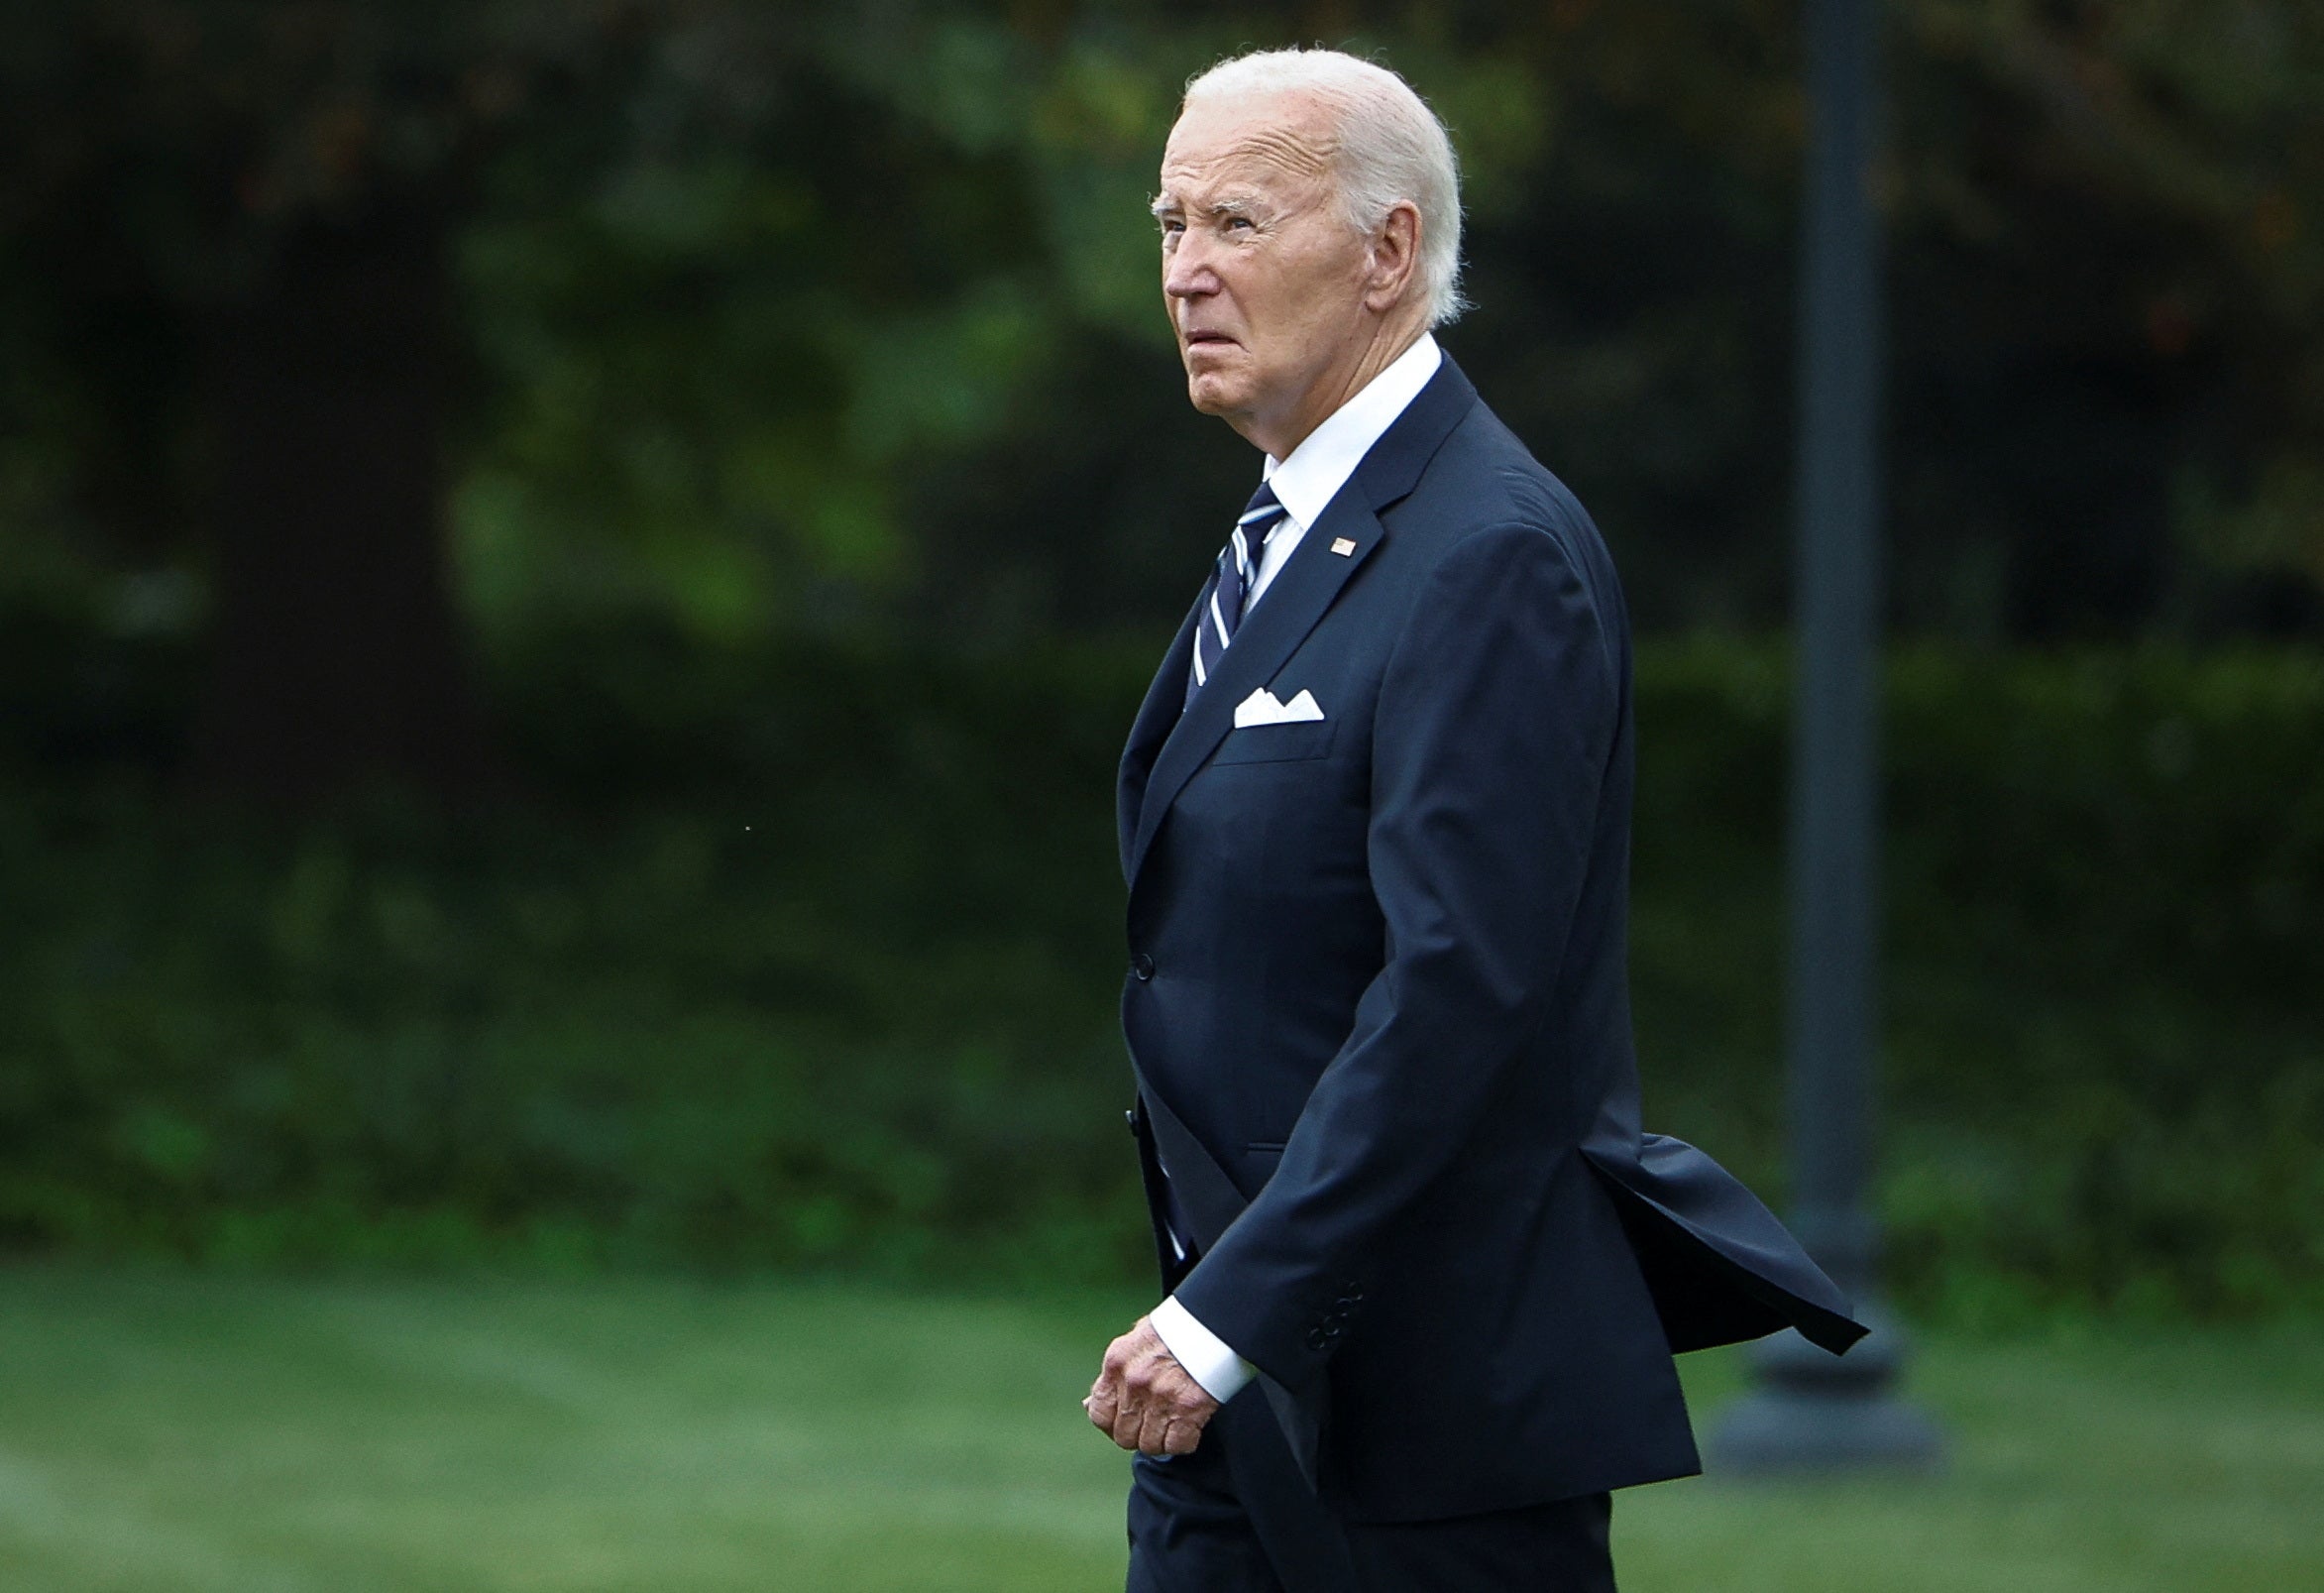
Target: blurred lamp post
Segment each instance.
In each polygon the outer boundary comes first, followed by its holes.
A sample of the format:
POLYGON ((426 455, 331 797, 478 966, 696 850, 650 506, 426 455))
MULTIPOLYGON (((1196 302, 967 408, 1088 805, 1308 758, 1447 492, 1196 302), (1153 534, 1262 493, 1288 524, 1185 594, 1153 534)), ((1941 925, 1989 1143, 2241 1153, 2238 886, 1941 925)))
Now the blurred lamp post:
POLYGON ((1790 826, 1791 913, 1790 1119, 1796 1186, 1794 1224, 1804 1243, 1856 1303, 1873 1334, 1836 1359, 1787 1330, 1756 1352, 1757 1391, 1734 1408, 1713 1441, 1714 1466, 1728 1473, 1935 1465, 1942 1452, 1936 1426, 1891 1392, 1903 1362, 1899 1334, 1877 1302, 1878 1225, 1869 1208, 1875 1040, 1877 788, 1876 783, 1879 470, 1883 338, 1872 166, 1877 143, 1878 0, 1806 0, 1812 129, 1808 156, 1800 342, 1801 384, 1797 567, 1798 678, 1790 826))

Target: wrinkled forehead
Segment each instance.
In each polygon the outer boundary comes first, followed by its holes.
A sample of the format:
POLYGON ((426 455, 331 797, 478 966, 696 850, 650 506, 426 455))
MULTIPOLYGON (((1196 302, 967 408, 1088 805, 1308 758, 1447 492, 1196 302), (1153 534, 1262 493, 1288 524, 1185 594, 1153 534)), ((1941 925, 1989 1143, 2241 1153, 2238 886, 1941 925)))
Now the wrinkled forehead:
POLYGON ((1331 182, 1338 142, 1332 112, 1311 95, 1273 92, 1254 95, 1205 96, 1186 104, 1169 136, 1161 167, 1162 197, 1188 203, 1229 187, 1287 197, 1331 182))

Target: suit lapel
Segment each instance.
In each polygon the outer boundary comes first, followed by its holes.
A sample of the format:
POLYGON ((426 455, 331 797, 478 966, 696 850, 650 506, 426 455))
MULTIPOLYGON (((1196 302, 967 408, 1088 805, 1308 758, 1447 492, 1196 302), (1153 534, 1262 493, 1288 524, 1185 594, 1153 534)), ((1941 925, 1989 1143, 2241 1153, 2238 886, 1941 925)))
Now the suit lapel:
POLYGON ((1172 715, 1189 675, 1194 614, 1187 615, 1139 714, 1122 766, 1117 800, 1125 878, 1132 885, 1168 807, 1232 727, 1234 708, 1255 689, 1269 683, 1386 534, 1378 513, 1409 493, 1438 447, 1478 398, 1448 352, 1435 375, 1371 450, 1274 577, 1221 657, 1218 668, 1182 714, 1172 715), (1340 538, 1355 543, 1346 555, 1330 551, 1340 538), (1144 749, 1162 738, 1148 763, 1144 749))
POLYGON ((1233 726, 1234 709, 1256 689, 1268 683, 1313 627, 1355 570, 1363 564, 1384 533, 1379 520, 1355 493, 1344 490, 1305 534, 1238 629, 1214 671, 1162 742, 1146 785, 1125 871, 1133 880, 1162 818, 1186 782, 1233 726), (1328 549, 1335 537, 1354 541, 1354 551, 1343 556, 1328 549))

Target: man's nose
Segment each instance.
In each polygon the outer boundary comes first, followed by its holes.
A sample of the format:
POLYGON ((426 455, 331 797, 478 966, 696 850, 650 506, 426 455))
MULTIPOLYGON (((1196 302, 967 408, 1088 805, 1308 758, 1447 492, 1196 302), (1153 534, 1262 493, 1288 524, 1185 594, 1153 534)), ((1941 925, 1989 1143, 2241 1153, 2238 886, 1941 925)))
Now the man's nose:
POLYGON ((1199 245, 1183 235, 1179 243, 1165 258, 1163 286, 1166 294, 1172 297, 1190 297, 1214 291, 1218 284, 1216 274, 1199 245))

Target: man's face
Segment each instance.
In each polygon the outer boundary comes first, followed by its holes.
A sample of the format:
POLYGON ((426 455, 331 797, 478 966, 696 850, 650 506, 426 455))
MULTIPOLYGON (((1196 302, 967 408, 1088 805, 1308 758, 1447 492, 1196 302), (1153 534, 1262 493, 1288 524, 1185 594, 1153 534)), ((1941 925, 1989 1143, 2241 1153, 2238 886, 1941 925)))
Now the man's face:
POLYGON ((1369 263, 1368 242, 1346 225, 1335 204, 1332 125, 1328 114, 1305 97, 1285 94, 1190 105, 1172 130, 1162 162, 1157 213, 1162 225, 1163 287, 1196 409, 1227 418, 1247 434, 1269 431, 1274 418, 1300 409, 1304 398, 1340 365, 1358 356, 1367 330, 1363 309, 1369 263))

